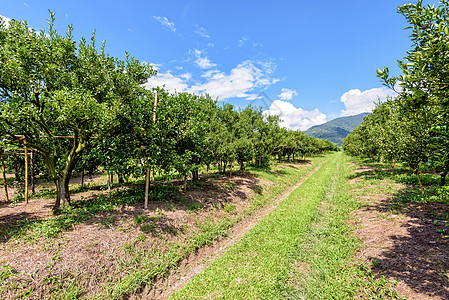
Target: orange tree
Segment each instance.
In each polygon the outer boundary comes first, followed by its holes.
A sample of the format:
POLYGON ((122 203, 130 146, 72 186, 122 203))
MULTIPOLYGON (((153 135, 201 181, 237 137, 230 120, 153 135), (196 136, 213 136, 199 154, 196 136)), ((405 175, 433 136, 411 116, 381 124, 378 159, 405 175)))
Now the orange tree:
POLYGON ((50 179, 54 181, 57 191, 57 196, 53 209, 58 212, 60 205, 70 201, 68 186, 72 171, 80 159, 85 148, 95 139, 99 139, 117 124, 117 116, 126 112, 126 107, 134 97, 137 97, 145 80, 156 72, 148 65, 140 64, 137 60, 126 55, 125 62, 110 56, 105 52, 104 43, 98 50, 93 34, 90 43, 83 39, 77 44, 73 39, 71 25, 65 36, 59 35, 53 27, 54 15, 50 13, 49 27, 47 32, 37 32, 29 28, 25 22, 12 21, 8 24, 0 23, 0 131, 9 143, 23 144, 24 139, 18 140, 15 136, 20 135, 25 137, 27 145, 37 150, 42 156, 50 179), (71 139, 62 139, 57 136, 71 136, 71 139))

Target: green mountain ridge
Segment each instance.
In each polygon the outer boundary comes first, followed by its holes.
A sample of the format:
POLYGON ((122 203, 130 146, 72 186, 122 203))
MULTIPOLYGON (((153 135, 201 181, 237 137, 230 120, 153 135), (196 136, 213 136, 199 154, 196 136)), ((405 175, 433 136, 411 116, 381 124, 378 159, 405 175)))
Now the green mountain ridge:
POLYGON ((313 137, 328 140, 341 147, 344 139, 350 132, 362 122, 365 116, 369 115, 369 113, 362 113, 357 115, 345 117, 340 117, 332 120, 326 123, 320 125, 316 125, 306 130, 305 133, 306 134, 313 137))

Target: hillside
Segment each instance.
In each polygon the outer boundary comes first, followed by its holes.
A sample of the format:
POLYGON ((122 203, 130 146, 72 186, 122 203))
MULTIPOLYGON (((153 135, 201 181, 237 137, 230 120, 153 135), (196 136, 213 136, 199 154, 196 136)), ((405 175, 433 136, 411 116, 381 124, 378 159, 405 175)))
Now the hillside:
POLYGON ((339 146, 341 146, 345 137, 357 126, 362 122, 364 117, 370 113, 363 113, 357 115, 337 118, 323 124, 314 126, 305 131, 306 134, 313 137, 328 140, 334 143, 339 146))

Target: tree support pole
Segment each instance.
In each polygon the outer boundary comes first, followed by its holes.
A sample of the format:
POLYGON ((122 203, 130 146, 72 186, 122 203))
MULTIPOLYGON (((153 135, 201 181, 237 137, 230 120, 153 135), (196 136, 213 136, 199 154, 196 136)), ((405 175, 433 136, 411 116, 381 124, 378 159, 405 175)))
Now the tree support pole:
POLYGON ((6 172, 5 167, 4 160, 3 156, 1 156, 1 160, 2 168, 4 188, 6 197, 6 201, 9 202, 9 198, 7 186, 6 176, 6 172))
POLYGON ((25 161, 25 188, 24 192, 25 202, 28 203, 28 149, 26 145, 26 138, 24 139, 24 143, 25 161))
POLYGON ((31 176, 31 190, 33 196, 35 193, 35 186, 34 169, 34 150, 31 150, 30 158, 31 176))
POLYGON ((147 169, 146 175, 145 190, 145 196, 144 209, 148 209, 149 192, 150 182, 150 177, 151 167, 150 165, 147 169))

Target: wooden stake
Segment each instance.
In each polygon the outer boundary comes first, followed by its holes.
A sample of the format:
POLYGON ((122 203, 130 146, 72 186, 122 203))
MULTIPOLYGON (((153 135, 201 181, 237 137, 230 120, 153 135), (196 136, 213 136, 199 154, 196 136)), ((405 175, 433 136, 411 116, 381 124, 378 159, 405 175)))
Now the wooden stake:
POLYGON ((34 150, 31 150, 30 160, 31 174, 31 183, 32 195, 36 194, 35 193, 35 189, 34 166, 34 150))
POLYGON ((24 139, 24 143, 25 161, 25 189, 24 194, 25 198, 25 202, 28 203, 28 150, 26 144, 26 138, 24 139))
POLYGON ((153 111, 153 126, 156 122, 156 111, 158 100, 158 95, 156 91, 155 94, 154 104, 153 111))
POLYGON ((7 186, 6 176, 6 172, 5 167, 4 160, 3 156, 1 156, 2 172, 3 172, 4 188, 6 197, 6 201, 9 202, 9 198, 7 186))
POLYGON ((148 209, 149 192, 150 176, 151 167, 150 165, 147 169, 146 176, 145 192, 145 196, 144 209, 148 209))

